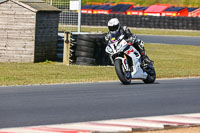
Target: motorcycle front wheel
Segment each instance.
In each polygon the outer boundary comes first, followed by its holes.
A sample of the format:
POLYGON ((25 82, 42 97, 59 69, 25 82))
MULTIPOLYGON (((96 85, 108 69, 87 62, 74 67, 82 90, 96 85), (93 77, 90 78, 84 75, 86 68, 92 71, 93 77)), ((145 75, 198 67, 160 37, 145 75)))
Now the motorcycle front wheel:
POLYGON ((125 70, 124 70, 122 65, 123 65, 121 60, 120 59, 116 59, 114 63, 115 67, 115 70, 119 79, 122 83, 126 85, 131 83, 131 73, 129 72, 125 72, 125 70))

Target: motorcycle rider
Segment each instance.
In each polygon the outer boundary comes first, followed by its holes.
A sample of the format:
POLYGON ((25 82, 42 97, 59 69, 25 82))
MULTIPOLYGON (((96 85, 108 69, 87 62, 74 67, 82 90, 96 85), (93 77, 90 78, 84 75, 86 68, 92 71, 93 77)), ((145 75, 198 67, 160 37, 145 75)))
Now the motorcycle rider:
POLYGON ((148 57, 144 48, 144 42, 142 40, 138 39, 137 39, 136 35, 131 33, 131 32, 127 26, 123 26, 123 27, 121 26, 119 20, 117 18, 113 18, 108 21, 108 27, 109 31, 107 35, 105 36, 105 40, 108 45, 108 42, 112 40, 111 35, 112 34, 120 34, 118 35, 124 34, 125 37, 124 37, 127 42, 131 45, 138 50, 141 56, 142 63, 143 65, 146 64, 153 64, 153 60, 152 62, 148 57))

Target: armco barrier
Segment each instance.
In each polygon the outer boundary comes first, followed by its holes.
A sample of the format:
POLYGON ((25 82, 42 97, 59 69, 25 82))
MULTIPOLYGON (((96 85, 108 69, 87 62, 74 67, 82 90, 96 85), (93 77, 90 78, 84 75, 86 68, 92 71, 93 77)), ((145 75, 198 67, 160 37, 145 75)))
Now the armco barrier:
POLYGON ((109 19, 114 18, 118 18, 123 26, 124 25, 131 27, 144 28, 153 28, 172 29, 181 29, 196 30, 200 30, 200 17, 175 17, 157 16, 145 16, 131 15, 113 14, 82 14, 82 21, 81 19, 82 25, 95 26, 107 26, 107 23, 109 19))

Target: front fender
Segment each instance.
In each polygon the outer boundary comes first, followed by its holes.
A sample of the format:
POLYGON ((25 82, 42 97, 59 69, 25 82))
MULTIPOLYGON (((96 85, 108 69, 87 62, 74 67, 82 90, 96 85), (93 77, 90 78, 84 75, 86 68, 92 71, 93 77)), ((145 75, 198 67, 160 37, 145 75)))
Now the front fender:
POLYGON ((129 65, 128 64, 127 59, 126 59, 122 57, 116 57, 115 60, 121 60, 123 65, 124 70, 126 71, 130 71, 129 65))

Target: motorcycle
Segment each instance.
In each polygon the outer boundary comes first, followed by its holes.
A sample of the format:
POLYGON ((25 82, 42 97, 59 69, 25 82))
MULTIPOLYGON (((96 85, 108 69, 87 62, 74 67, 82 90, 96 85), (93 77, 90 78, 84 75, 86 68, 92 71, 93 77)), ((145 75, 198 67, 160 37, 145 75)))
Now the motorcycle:
POLYGON ((156 73, 154 68, 152 64, 146 64, 142 63, 140 53, 131 45, 124 39, 124 35, 120 35, 118 36, 114 34, 113 36, 111 33, 111 40, 106 47, 105 51, 109 54, 112 64, 114 64, 115 68, 115 70, 120 81, 124 84, 130 84, 132 79, 139 79, 143 80, 144 83, 154 83, 154 82, 156 78, 156 73))

